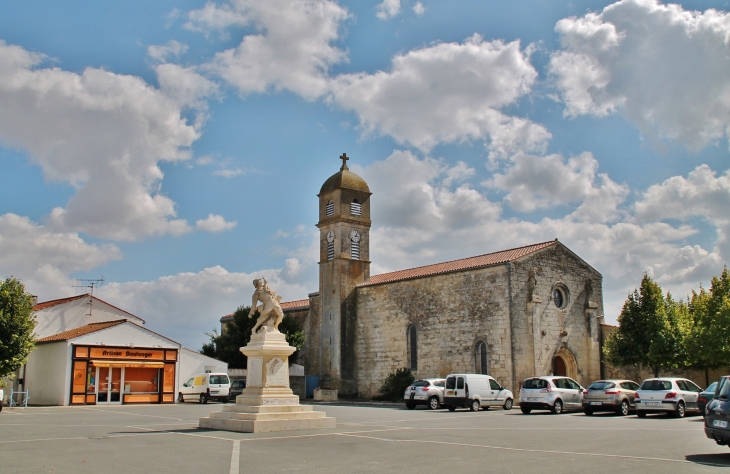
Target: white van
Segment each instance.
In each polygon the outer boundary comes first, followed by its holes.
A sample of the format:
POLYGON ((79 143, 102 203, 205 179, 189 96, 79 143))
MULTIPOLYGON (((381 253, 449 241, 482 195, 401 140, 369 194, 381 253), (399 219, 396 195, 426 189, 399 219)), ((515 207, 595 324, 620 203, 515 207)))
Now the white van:
POLYGON ((450 411, 454 411, 457 407, 469 407, 471 411, 476 411, 482 408, 486 410, 493 406, 502 406, 506 411, 512 408, 514 400, 512 392, 503 387, 491 376, 479 374, 451 374, 446 377, 444 396, 444 403, 450 411))
POLYGON ((181 403, 187 401, 196 400, 203 404, 208 402, 211 399, 227 402, 229 397, 230 385, 230 380, 227 374, 223 373, 206 373, 194 375, 186 382, 180 388, 177 401, 181 403))

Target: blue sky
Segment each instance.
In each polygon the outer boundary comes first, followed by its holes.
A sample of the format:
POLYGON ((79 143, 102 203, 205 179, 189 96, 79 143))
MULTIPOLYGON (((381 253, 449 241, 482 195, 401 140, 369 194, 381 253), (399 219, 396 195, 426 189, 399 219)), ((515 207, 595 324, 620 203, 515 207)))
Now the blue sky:
POLYGON ((365 178, 373 192, 372 274, 470 256, 558 238, 603 274, 606 320, 614 323, 624 299, 646 272, 679 298, 719 273, 730 255, 728 130, 730 126, 730 18, 727 1, 688 1, 670 5, 649 0, 599 1, 414 1, 238 0, 230 1, 18 2, 1 6, 0 33, 0 276, 17 275, 41 301, 73 295, 75 278, 106 278, 97 295, 147 320, 149 326, 197 350, 223 315, 250 301, 252 278, 264 274, 285 300, 301 299, 317 289, 317 193, 324 180, 339 169, 338 155, 348 152, 351 169, 365 178))

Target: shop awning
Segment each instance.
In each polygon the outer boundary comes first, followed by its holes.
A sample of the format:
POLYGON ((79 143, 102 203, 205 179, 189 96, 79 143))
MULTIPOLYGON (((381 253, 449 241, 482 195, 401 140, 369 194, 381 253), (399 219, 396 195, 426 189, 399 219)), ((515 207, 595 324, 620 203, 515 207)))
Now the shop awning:
POLYGON ((91 360, 90 363, 97 367, 108 367, 119 368, 123 367, 142 368, 164 368, 164 362, 138 361, 100 360, 91 360))

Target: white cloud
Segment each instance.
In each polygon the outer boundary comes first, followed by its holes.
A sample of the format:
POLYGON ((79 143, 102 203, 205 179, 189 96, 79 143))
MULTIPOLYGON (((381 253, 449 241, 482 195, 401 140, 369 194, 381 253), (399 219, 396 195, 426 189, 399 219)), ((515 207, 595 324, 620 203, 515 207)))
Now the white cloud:
POLYGON ((423 15, 425 13, 425 9, 424 5, 420 2, 416 2, 414 6, 413 5, 413 10, 416 15, 419 16, 423 15))
POLYGON ((220 5, 209 3, 202 9, 190 12, 188 28, 204 31, 219 30, 234 26, 251 27, 260 33, 245 35, 238 47, 217 53, 207 68, 235 87, 242 95, 265 92, 270 89, 291 91, 309 99, 317 98, 328 90, 328 79, 327 72, 330 66, 346 59, 345 53, 331 44, 338 39, 341 24, 349 15, 344 8, 329 0, 308 0, 293 2, 286 0, 235 0, 228 4, 220 5))
POLYGON ((94 245, 86 243, 77 233, 56 232, 32 222, 29 218, 10 213, 0 216, 0 279, 13 275, 21 279, 28 291, 39 296, 43 301, 66 296, 71 292, 72 282, 68 276, 72 273, 82 271, 90 271, 122 257, 121 249, 111 244, 94 245))
POLYGON ((600 13, 589 13, 582 17, 572 17, 561 20, 555 25, 563 48, 551 56, 550 71, 566 105, 565 113, 569 116, 588 114, 601 116, 620 111, 637 124, 642 132, 653 139, 678 140, 691 150, 699 150, 710 142, 727 135, 730 119, 727 112, 730 107, 730 62, 728 58, 728 39, 730 35, 730 14, 715 10, 708 10, 703 13, 687 11, 677 4, 664 5, 655 0, 624 0, 608 6, 600 13))
MULTIPOLYGON (((628 293, 639 284, 642 274, 647 271, 667 290, 680 297, 721 271, 730 249, 704 247, 686 242, 699 231, 690 225, 673 225, 653 220, 642 222, 634 221, 631 207, 624 207, 629 191, 626 186, 615 184, 608 176, 599 173, 589 153, 576 157, 574 163, 556 155, 545 161, 570 175, 568 190, 547 186, 538 189, 553 206, 566 202, 564 215, 532 222, 502 216, 501 203, 492 201, 465 183, 454 189, 446 185, 451 167, 433 158, 419 159, 407 152, 394 152, 388 159, 355 171, 366 180, 373 192, 371 246, 372 274, 472 256, 558 238, 604 276, 604 302, 607 319, 614 322, 628 293)), ((527 161, 514 164, 518 168, 541 158, 528 156, 527 161)), ((515 179, 520 172, 508 169, 505 175, 515 179)), ((524 180, 533 178, 526 172, 524 180)))
POLYGON ((222 170, 217 170, 212 173, 213 175, 228 178, 230 178, 244 174, 244 170, 240 169, 230 170, 232 169, 220 169, 222 170))
POLYGON ((721 225, 730 222, 730 171, 726 171, 723 175, 717 177, 715 172, 706 165, 700 165, 688 174, 686 178, 682 176, 674 176, 661 183, 649 187, 635 204, 637 220, 645 222, 674 218, 683 220, 697 216, 702 216, 714 223, 721 225))
POLYGON ((363 132, 388 134, 400 143, 408 143, 422 150, 428 150, 438 144, 478 140, 487 140, 493 158, 506 156, 519 150, 530 151, 542 151, 551 135, 543 126, 522 118, 507 115, 499 110, 517 101, 529 92, 537 77, 537 72, 530 63, 528 54, 520 49, 519 42, 485 41, 476 34, 463 43, 444 43, 412 51, 394 57, 391 72, 348 74, 339 76, 333 80, 332 101, 344 109, 353 111, 358 115, 363 132))
POLYGON ((504 201, 517 211, 526 212, 563 205, 583 203, 573 216, 588 221, 605 222, 617 217, 616 206, 624 201, 629 191, 627 186, 614 183, 607 175, 597 173, 599 163, 590 152, 585 152, 580 155, 565 160, 563 156, 556 154, 545 156, 537 156, 519 153, 511 157, 511 164, 504 174, 495 173, 492 178, 484 183, 487 187, 508 191, 504 201))
POLYGON ((161 161, 179 162, 189 158, 189 147, 199 136, 198 130, 185 122, 178 104, 161 92, 136 77, 116 74, 102 70, 89 68, 78 74, 55 68, 40 67, 43 56, 0 42, 0 141, 4 146, 27 151, 32 162, 41 166, 47 179, 73 184, 77 191, 64 208, 57 207, 51 213, 48 224, 59 231, 82 232, 108 239, 133 240, 152 235, 179 234, 191 230, 185 220, 176 219, 175 203, 158 190, 163 175, 157 163, 161 161))
MULTIPOLYGON (((198 73, 194 67, 183 67, 176 64, 168 63, 156 65, 155 70, 161 90, 164 94, 171 98, 181 107, 192 107, 202 111, 207 110, 207 103, 204 99, 217 95, 219 91, 218 84, 209 80, 198 73)), ((201 116, 198 121, 203 120, 206 116, 201 116)))
POLYGON ((188 50, 188 45, 181 43, 175 40, 171 40, 163 45, 150 45, 147 49, 147 54, 152 58, 160 62, 166 62, 171 58, 177 58, 188 50))
POLYGON ((206 231, 211 232, 217 232, 226 231, 236 227, 237 223, 236 221, 227 222, 223 217, 219 215, 210 214, 207 218, 203 220, 198 220, 196 223, 196 228, 206 231))
POLYGON ((400 0, 384 0, 376 6, 376 16, 381 20, 387 20, 396 16, 400 13, 401 4, 400 0))
POLYGON ((219 266, 215 266, 198 272, 191 272, 162 277, 155 280, 142 282, 110 283, 98 289, 97 296, 130 312, 146 320, 148 327, 184 344, 192 349, 199 349, 207 339, 203 334, 216 328, 220 331, 219 318, 234 311, 238 306, 250 306, 253 290, 252 279, 264 276, 268 280, 272 288, 287 301, 305 298, 309 289, 296 284, 289 283, 282 275, 282 270, 265 270, 249 273, 230 272, 219 266))

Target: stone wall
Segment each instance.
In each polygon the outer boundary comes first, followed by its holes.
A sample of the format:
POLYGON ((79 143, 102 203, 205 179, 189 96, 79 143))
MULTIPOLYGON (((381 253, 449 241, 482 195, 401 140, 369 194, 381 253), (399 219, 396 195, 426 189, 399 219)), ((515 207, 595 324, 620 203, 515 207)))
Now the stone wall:
POLYGON ((513 387, 518 388, 526 377, 553 374, 553 359, 558 352, 566 359, 568 374, 584 386, 600 377, 601 323, 603 319, 602 292, 602 278, 600 274, 560 243, 510 263, 512 300, 512 354, 514 369, 513 387), (553 303, 553 290, 557 287, 561 288, 567 298, 562 310, 553 303))
POLYGON ((507 268, 502 265, 380 285, 357 288, 357 334, 355 345, 357 364, 357 388, 361 398, 376 395, 388 374, 407 365, 407 327, 413 323, 417 329, 418 367, 413 374, 418 378, 445 376, 452 372, 475 372, 474 347, 478 340, 487 343, 489 373, 502 383, 509 385, 511 380, 510 327, 508 301, 507 268))
POLYGON ((299 359, 299 363, 305 367, 306 375, 321 375, 321 366, 320 368, 321 359, 320 355, 321 351, 321 307, 319 293, 313 293, 309 295, 310 302, 309 311, 304 324, 305 341, 299 359))

